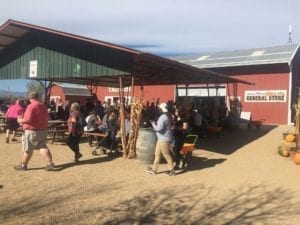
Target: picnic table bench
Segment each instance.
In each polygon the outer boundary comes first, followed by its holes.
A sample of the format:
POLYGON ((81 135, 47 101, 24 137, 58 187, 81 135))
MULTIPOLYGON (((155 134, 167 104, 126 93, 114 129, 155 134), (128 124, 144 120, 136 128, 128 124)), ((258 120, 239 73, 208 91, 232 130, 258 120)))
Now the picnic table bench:
POLYGON ((48 123, 48 134, 51 138, 52 142, 52 144, 59 139, 61 140, 65 140, 68 133, 67 122, 68 121, 60 120, 49 120, 48 123))
POLYGON ((5 132, 6 128, 6 123, 4 122, 0 122, 0 131, 5 132))
POLYGON ((0 131, 5 132, 6 130, 6 116, 4 115, 0 115, 0 131))

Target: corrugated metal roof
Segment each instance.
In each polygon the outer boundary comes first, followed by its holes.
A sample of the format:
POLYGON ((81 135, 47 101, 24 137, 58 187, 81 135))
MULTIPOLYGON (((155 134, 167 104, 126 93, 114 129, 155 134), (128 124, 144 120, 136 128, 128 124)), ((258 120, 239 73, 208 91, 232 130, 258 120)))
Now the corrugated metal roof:
POLYGON ((54 82, 51 84, 56 85, 62 88, 68 88, 83 89, 87 89, 87 86, 86 85, 76 84, 66 83, 54 82))
POLYGON ((240 50, 222 52, 208 53, 198 54, 189 56, 177 57, 173 57, 172 59, 186 64, 200 68, 205 68, 228 67, 240 66, 257 65, 269 64, 286 63, 290 63, 291 60, 298 48, 297 43, 292 45, 287 45, 270 47, 240 50))
POLYGON ((61 83, 55 82, 51 85, 56 85, 62 88, 65 95, 86 96, 92 96, 91 92, 90 91, 87 87, 86 85, 75 84, 65 83, 61 83))
POLYGON ((64 94, 67 95, 84 96, 92 96, 92 95, 88 89, 84 89, 72 88, 63 88, 64 94))
POLYGON ((234 78, 215 72, 194 67, 184 63, 128 48, 106 42, 80 36, 21 22, 12 20, 9 20, 0 27, 0 79, 21 79, 28 78, 59 82, 118 87, 119 85, 119 78, 122 77, 124 86, 131 86, 133 76, 135 85, 153 85, 176 84, 209 83, 232 83, 239 82, 249 84, 249 82, 234 78), (35 65, 33 72, 29 73, 31 67, 31 63, 35 65))

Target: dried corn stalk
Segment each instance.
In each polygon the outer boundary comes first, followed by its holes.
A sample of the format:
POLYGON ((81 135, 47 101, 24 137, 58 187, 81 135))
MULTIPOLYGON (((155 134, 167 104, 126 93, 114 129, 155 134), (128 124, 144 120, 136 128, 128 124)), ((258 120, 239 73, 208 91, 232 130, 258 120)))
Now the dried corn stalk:
POLYGON ((131 110, 130 119, 130 124, 131 124, 129 136, 128 140, 124 153, 124 157, 129 158, 134 158, 136 155, 136 142, 138 133, 138 129, 139 129, 142 112, 143 106, 143 101, 142 99, 132 98, 131 110))
POLYGON ((121 136, 122 149, 125 149, 126 143, 125 125, 124 119, 125 121, 124 116, 125 112, 124 111, 124 101, 121 101, 120 110, 120 117, 121 121, 120 132, 121 133, 120 138, 121 136))

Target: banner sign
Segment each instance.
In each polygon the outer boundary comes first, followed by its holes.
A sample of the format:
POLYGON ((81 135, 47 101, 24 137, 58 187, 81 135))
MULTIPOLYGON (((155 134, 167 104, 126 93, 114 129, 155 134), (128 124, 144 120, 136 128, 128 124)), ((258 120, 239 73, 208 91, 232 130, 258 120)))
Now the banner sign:
POLYGON ((36 60, 32 61, 30 61, 29 70, 29 77, 37 77, 37 71, 38 61, 36 60))
POLYGON ((286 102, 287 100, 287 90, 261 90, 257 91, 245 91, 245 102, 286 102))
MULTIPOLYGON (((121 90, 119 88, 115 88, 109 87, 108 90, 110 92, 118 92, 121 90)), ((126 92, 131 91, 131 87, 125 87, 124 90, 126 92)))
POLYGON ((178 88, 178 96, 197 96, 206 97, 211 96, 209 97, 220 96, 226 96, 226 88, 222 87, 217 88, 213 87, 208 87, 210 88, 204 87, 197 88, 193 87, 187 89, 188 93, 186 95, 186 88, 178 88))

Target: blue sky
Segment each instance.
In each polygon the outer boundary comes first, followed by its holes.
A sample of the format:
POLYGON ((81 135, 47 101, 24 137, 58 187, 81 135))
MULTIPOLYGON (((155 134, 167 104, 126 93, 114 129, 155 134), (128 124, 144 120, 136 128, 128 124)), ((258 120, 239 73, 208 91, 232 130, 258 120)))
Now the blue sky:
MULTIPOLYGON (((0 0, 0 24, 12 19, 93 38, 126 46, 159 55, 179 55, 195 53, 212 52, 283 45, 288 43, 288 37, 289 25, 292 25, 292 39, 294 43, 298 43, 300 39, 300 0, 294 0, 190 0, 84 0, 74 0, 70 1, 62 0, 53 0, 49 1, 43 0, 0 0)), ((0 81, 0 89, 9 89, 26 90, 26 81, 0 81)))

